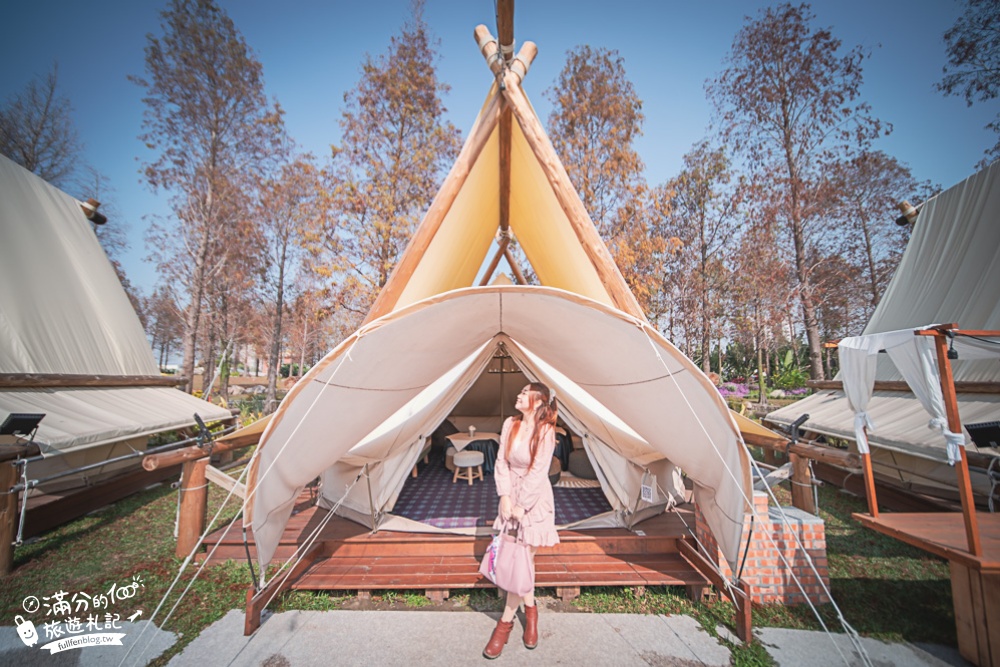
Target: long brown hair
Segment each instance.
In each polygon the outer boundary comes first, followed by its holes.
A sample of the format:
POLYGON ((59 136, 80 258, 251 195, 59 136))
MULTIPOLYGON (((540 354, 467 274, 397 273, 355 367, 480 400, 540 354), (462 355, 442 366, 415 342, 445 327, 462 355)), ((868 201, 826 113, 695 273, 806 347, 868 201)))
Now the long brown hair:
MULTIPOLYGON (((558 415, 558 411, 555 399, 546 385, 538 382, 533 382, 528 385, 532 403, 536 404, 535 415, 535 427, 532 433, 529 445, 530 457, 529 468, 534 464, 541 432, 544 424, 554 428, 558 415)), ((506 445, 505 458, 509 459, 512 444, 517 435, 523 419, 523 414, 512 415, 512 429, 506 445)))

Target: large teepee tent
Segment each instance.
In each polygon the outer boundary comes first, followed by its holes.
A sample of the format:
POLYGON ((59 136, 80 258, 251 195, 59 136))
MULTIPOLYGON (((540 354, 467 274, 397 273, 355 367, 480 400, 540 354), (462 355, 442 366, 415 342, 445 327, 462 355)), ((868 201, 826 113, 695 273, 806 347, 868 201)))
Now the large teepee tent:
POLYGON ((527 376, 555 387, 563 420, 581 439, 613 511, 589 520, 594 526, 630 526, 683 497, 679 469, 693 481, 694 497, 730 563, 736 560, 750 485, 748 463, 737 423, 710 380, 648 324, 588 215, 520 85, 536 52, 530 41, 514 57, 511 31, 501 27, 499 45, 481 25, 475 37, 496 79, 457 160, 363 326, 334 349, 295 386, 268 424, 251 468, 247 505, 261 564, 270 562, 299 492, 318 475, 321 479, 320 504, 374 528, 431 532, 438 530, 391 514, 397 495, 431 434, 475 384, 498 353, 509 357, 527 376), (513 265, 507 244, 514 235, 542 285, 484 285, 503 256, 513 265))

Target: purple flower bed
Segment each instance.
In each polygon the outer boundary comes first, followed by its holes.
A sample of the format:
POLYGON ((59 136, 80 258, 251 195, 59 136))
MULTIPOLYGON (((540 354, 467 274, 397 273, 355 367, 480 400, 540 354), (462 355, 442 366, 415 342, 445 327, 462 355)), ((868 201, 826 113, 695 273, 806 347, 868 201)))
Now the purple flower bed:
POLYGON ((718 389, 721 395, 726 398, 734 398, 741 399, 745 398, 749 395, 750 391, 749 387, 745 384, 731 382, 727 382, 720 385, 718 389))
POLYGON ((805 386, 800 388, 792 389, 785 390, 786 396, 800 396, 808 394, 811 390, 805 386))

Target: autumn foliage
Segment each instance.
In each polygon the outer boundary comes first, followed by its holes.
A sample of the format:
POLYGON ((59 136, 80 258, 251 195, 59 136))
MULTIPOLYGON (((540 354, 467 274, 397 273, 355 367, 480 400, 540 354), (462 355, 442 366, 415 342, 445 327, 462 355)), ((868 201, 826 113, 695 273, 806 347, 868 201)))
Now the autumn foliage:
MULTIPOLYGON (((640 94, 617 50, 581 44, 570 51, 546 94, 552 105, 547 131, 576 191, 648 319, 707 371, 764 377, 778 348, 793 348, 796 357, 821 379, 822 341, 858 333, 882 296, 907 239, 907 231, 891 225, 893 207, 902 198, 917 204, 934 191, 929 184, 916 183, 906 166, 876 148, 876 140, 892 129, 873 114, 861 95, 866 51, 845 47, 830 29, 818 27, 809 6, 784 4, 762 9, 735 36, 721 72, 707 84, 716 113, 708 135, 689 149, 675 175, 650 184, 638 147, 645 114, 640 94), (806 353, 797 357, 803 333, 806 353)), ((281 107, 267 99, 261 66, 228 15, 211 0, 172 0, 163 14, 162 34, 148 38, 144 75, 134 80, 145 90, 144 174, 151 187, 168 191, 173 201, 173 218, 157 221, 150 234, 151 256, 158 262, 166 288, 149 299, 150 327, 164 357, 180 346, 184 353, 184 373, 205 364, 207 375, 262 359, 267 367, 269 408, 277 398, 279 367, 312 365, 338 339, 358 326, 389 277, 452 164, 462 143, 444 105, 449 89, 436 73, 436 43, 417 3, 383 53, 363 59, 355 86, 345 93, 329 156, 302 156, 284 128, 281 107)), ((957 71, 942 84, 946 92, 966 92, 975 85, 957 71)), ((965 66, 953 31, 955 67, 965 66)))

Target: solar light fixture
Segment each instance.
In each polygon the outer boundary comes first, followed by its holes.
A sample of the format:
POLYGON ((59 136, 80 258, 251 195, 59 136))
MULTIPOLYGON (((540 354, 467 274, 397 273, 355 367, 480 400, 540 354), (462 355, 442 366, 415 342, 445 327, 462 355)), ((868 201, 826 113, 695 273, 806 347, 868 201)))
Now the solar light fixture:
POLYGON ((41 420, 45 417, 45 413, 10 413, 0 426, 0 435, 33 436, 35 431, 38 427, 41 420))
POLYGON ((1000 421, 993 421, 970 424, 966 424, 965 428, 975 444, 979 448, 990 447, 996 449, 1000 448, 1000 421))

